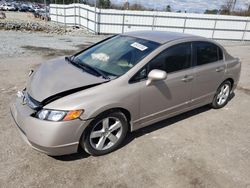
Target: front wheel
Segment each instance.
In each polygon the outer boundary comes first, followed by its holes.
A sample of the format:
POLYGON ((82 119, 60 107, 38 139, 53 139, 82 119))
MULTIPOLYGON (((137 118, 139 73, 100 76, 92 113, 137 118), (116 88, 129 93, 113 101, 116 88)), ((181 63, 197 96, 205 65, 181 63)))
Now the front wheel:
POLYGON ((224 107, 228 102, 230 98, 231 87, 231 83, 230 81, 226 81, 222 83, 218 89, 215 95, 212 103, 212 107, 215 109, 218 109, 224 107))
POLYGON ((103 155, 111 152, 117 149, 126 136, 128 128, 128 123, 125 115, 118 111, 117 112, 113 112, 104 114, 100 116, 99 116, 91 122, 90 127, 87 131, 83 141, 81 141, 81 144, 85 151, 90 154, 96 156, 103 155))

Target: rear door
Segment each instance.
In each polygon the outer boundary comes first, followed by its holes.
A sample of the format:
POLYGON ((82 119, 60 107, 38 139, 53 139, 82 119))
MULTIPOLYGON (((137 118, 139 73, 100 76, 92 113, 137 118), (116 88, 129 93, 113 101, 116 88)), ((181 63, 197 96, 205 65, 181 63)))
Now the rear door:
POLYGON ((222 50, 218 46, 214 44, 209 42, 205 42, 201 41, 202 42, 193 42, 194 55, 195 67, 194 66, 195 77, 193 83, 192 92, 192 96, 191 105, 196 105, 202 103, 207 103, 211 102, 219 85, 223 82, 224 78, 224 74, 226 69, 226 65, 223 59, 223 55, 222 50))

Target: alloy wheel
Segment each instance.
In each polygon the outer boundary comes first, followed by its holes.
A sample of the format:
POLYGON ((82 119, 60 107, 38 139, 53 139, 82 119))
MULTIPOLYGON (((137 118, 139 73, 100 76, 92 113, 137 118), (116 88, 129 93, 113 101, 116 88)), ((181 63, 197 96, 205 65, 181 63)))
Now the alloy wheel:
POLYGON ((107 117, 98 122, 93 128, 90 134, 90 138, 89 136, 91 146, 95 149, 100 151, 109 149, 110 148, 117 143, 122 134, 122 124, 120 120, 118 118, 114 117, 107 117))
POLYGON ((220 106, 224 104, 228 99, 230 92, 230 86, 228 84, 224 84, 221 88, 219 94, 217 96, 217 102, 219 106, 220 104, 220 106))

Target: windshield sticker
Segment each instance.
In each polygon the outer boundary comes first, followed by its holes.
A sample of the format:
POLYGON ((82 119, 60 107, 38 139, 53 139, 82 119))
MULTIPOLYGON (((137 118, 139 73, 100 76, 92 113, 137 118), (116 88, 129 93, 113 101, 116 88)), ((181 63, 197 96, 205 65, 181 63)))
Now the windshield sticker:
POLYGON ((130 45, 135 48, 141 50, 139 51, 143 51, 147 49, 148 47, 145 46, 139 43, 135 42, 132 44, 130 45))
POLYGON ((107 54, 103 53, 92 53, 91 56, 93 60, 98 60, 103 62, 107 62, 109 59, 110 58, 107 54))

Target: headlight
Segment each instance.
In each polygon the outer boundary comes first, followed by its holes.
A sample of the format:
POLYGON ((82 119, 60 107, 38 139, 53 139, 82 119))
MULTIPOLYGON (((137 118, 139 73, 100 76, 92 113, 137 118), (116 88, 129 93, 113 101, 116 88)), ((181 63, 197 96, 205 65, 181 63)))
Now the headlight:
POLYGON ((36 117, 42 120, 57 121, 64 121, 73 120, 79 118, 83 111, 81 110, 65 111, 53 110, 43 109, 39 111, 38 111, 36 115, 36 117))

